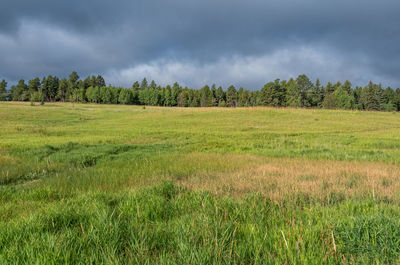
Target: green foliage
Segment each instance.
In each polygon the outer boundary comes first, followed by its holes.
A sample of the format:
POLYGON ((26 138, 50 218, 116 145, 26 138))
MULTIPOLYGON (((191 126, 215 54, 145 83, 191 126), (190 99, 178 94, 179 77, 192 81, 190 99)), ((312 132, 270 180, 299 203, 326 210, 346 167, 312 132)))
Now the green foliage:
POLYGON ((344 109, 353 109, 354 107, 354 96, 349 94, 348 90, 347 90, 340 86, 340 87, 335 90, 332 95, 333 95, 336 109, 337 108, 344 109))
POLYGON ((381 106, 383 98, 383 90, 380 85, 373 84, 370 80, 370 82, 367 86, 362 89, 361 99, 361 102, 366 110, 381 110, 381 106))
POLYGON ((40 80, 39 78, 35 78, 29 81, 27 89, 29 90, 29 94, 31 94, 39 91, 40 89, 40 84, 41 86, 40 80))
POLYGON ((29 98, 29 94, 28 87, 23 79, 21 79, 16 86, 12 86, 11 88, 12 98, 13 101, 27 101, 29 98))
POLYGON ((328 109, 335 109, 337 108, 336 103, 336 99, 334 94, 332 92, 331 94, 327 94, 324 98, 322 105, 323 108, 328 109))
POLYGON ((89 76, 81 80, 76 72, 72 72, 67 79, 49 75, 41 81, 38 77, 28 81, 28 86, 23 79, 15 86, 11 86, 11 93, 7 93, 5 89, 7 83, 4 79, 0 84, 0 100, 11 99, 17 101, 26 101, 31 100, 36 101, 39 93, 44 96, 44 101, 55 101, 81 103, 126 104, 160 106, 201 107, 221 106, 232 107, 267 106, 288 107, 322 107, 330 109, 347 109, 370 110, 400 111, 400 89, 394 90, 390 88, 383 89, 381 85, 370 82, 368 86, 352 88, 351 82, 347 80, 343 83, 339 82, 333 85, 330 81, 323 87, 318 78, 314 85, 306 75, 299 75, 296 79, 282 80, 277 79, 264 85, 259 91, 250 91, 240 87, 238 91, 233 85, 228 87, 226 91, 214 84, 210 88, 207 84, 200 89, 183 88, 176 82, 172 85, 158 86, 153 79, 149 85, 146 77, 140 82, 135 81, 130 89, 131 93, 127 92, 125 88, 111 86, 107 86, 103 76, 89 76))
POLYGON ((6 99, 6 95, 7 89, 6 91, 7 85, 7 84, 6 80, 3 79, 0 83, 0 101, 4 100, 6 99))
MULTIPOLYGON (((216 94, 215 94, 217 106, 220 106, 223 100, 224 104, 225 102, 226 96, 224 91, 223 90, 221 86, 219 86, 216 91, 216 94)), ((225 106, 226 105, 222 106, 225 107, 225 106)))
POLYGON ((301 97, 301 92, 295 80, 291 78, 287 83, 286 86, 287 86, 286 91, 287 89, 286 100, 286 105, 292 107, 300 107, 302 106, 301 97))
POLYGON ((100 91, 99 87, 95 86, 96 87, 90 86, 86 91, 86 98, 87 98, 89 102, 94 103, 100 103, 100 99, 101 99, 100 95, 100 91))
POLYGON ((314 107, 321 107, 322 105, 324 96, 322 87, 321 86, 320 81, 321 80, 317 79, 311 90, 310 97, 310 105, 314 107))
POLYGON ((156 106, 158 106, 160 103, 161 99, 161 95, 159 90, 157 89, 147 88, 143 90, 141 90, 140 89, 139 94, 138 96, 139 102, 140 102, 145 105, 156 106))
POLYGON ((144 89, 148 88, 148 83, 146 78, 144 78, 141 83, 139 88, 140 90, 144 90, 144 89))
POLYGON ((119 103, 124 104, 132 104, 133 100, 133 98, 132 91, 128 89, 121 89, 118 100, 119 103))
POLYGON ((213 96, 213 95, 209 87, 209 86, 205 85, 200 91, 200 106, 203 107, 208 107, 212 106, 213 96))
POLYGON ((56 99, 62 102, 66 101, 67 98, 69 98, 68 92, 69 93, 68 87, 68 83, 67 79, 64 78, 60 81, 58 90, 56 99))
POLYGON ((135 81, 132 86, 132 90, 134 91, 138 91, 140 87, 140 85, 138 81, 135 81))
POLYGON ((309 94, 310 94, 312 90, 313 84, 309 78, 306 75, 302 74, 304 75, 299 75, 296 80, 297 87, 299 95, 300 106, 302 107, 306 107, 310 106, 309 98, 309 94))
POLYGON ((275 82, 271 82, 265 85, 261 90, 261 96, 263 104, 263 105, 274 106, 285 106, 286 104, 286 90, 285 83, 281 84, 279 79, 276 79, 275 82))
POLYGON ((226 94, 226 106, 229 107, 236 107, 238 103, 238 96, 237 91, 233 85, 232 85, 228 87, 226 94))
POLYGON ((59 80, 57 77, 50 75, 48 77, 43 79, 42 82, 42 87, 41 89, 43 94, 46 101, 56 101, 59 85, 59 80))
MULTIPOLYGON (((251 93, 243 88, 241 86, 238 92, 238 106, 241 107, 248 107, 252 105, 251 102, 251 93)), ((216 102, 216 101, 213 97, 213 101, 216 102)))

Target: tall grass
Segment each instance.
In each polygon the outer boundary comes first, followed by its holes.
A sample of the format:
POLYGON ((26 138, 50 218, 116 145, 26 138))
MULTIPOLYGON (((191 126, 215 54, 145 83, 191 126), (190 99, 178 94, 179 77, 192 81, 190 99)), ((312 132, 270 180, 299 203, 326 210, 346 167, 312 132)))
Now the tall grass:
POLYGON ((400 230, 400 208, 396 205, 374 202, 370 200, 360 201, 346 201, 325 206, 297 201, 283 200, 279 205, 260 195, 251 195, 239 201, 226 197, 216 197, 209 193, 188 191, 168 182, 139 191, 115 194, 101 193, 87 193, 67 199, 45 199, 47 206, 36 210, 34 214, 2 223, 0 230, 0 257, 3 263, 37 263, 41 264, 58 263, 84 264, 99 263, 163 264, 167 263, 224 264, 274 264, 297 263, 303 264, 374 263, 389 263, 398 261, 400 254, 399 240, 400 230))
POLYGON ((0 264, 100 264, 364 264, 368 263, 387 264, 400 262, 399 182, 400 174, 400 120, 398 114, 371 112, 260 108, 218 109, 214 108, 196 109, 98 105, 47 104, 43 106, 15 103, 0 103, 0 256, 0 264))

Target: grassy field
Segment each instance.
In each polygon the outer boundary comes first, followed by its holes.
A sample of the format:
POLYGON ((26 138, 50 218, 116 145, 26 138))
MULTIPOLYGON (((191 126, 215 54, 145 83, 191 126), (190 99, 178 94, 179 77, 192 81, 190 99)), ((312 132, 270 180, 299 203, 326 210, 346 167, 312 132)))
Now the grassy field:
POLYGON ((31 107, 29 103, 4 103, 0 104, 0 264, 100 264, 357 264, 373 263, 380 264, 400 263, 400 113, 264 108, 165 108, 133 106, 52 104, 31 107))

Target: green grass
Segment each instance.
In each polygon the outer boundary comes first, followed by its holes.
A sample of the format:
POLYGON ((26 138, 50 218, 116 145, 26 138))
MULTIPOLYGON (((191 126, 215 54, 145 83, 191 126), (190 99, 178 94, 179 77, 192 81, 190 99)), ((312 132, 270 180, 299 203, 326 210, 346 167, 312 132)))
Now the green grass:
POLYGON ((226 109, 216 108, 143 108, 134 106, 51 104, 32 106, 27 103, 0 103, 0 264, 217 264, 383 264, 400 263, 400 189, 397 184, 400 179, 400 114, 396 113, 296 109, 251 108, 226 109), (315 165, 308 171, 293 175, 283 170, 294 165, 301 169, 303 161, 306 168, 315 165))

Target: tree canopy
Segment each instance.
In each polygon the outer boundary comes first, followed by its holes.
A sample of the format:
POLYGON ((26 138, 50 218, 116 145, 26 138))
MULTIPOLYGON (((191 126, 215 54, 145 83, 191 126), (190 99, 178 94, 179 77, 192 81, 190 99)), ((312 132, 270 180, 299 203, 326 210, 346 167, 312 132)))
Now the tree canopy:
POLYGON ((26 83, 22 78, 7 91, 7 81, 3 79, 0 83, 0 100, 64 102, 111 104, 130 104, 160 106, 198 107, 237 107, 260 106, 291 107, 307 107, 337 109, 347 109, 393 111, 400 111, 400 89, 384 88, 379 84, 371 82, 363 87, 353 87, 349 80, 334 83, 328 82, 324 87, 318 78, 314 84, 305 74, 299 75, 296 79, 282 80, 278 79, 267 83, 258 91, 251 91, 241 87, 237 90, 232 84, 225 90, 220 86, 206 84, 201 89, 194 89, 180 86, 177 81, 171 85, 159 86, 153 79, 149 84, 146 78, 133 82, 131 88, 116 87, 111 85, 107 86, 104 78, 100 75, 89 76, 81 80, 78 73, 74 71, 67 77, 60 78, 50 75, 41 79, 36 77, 26 83))

